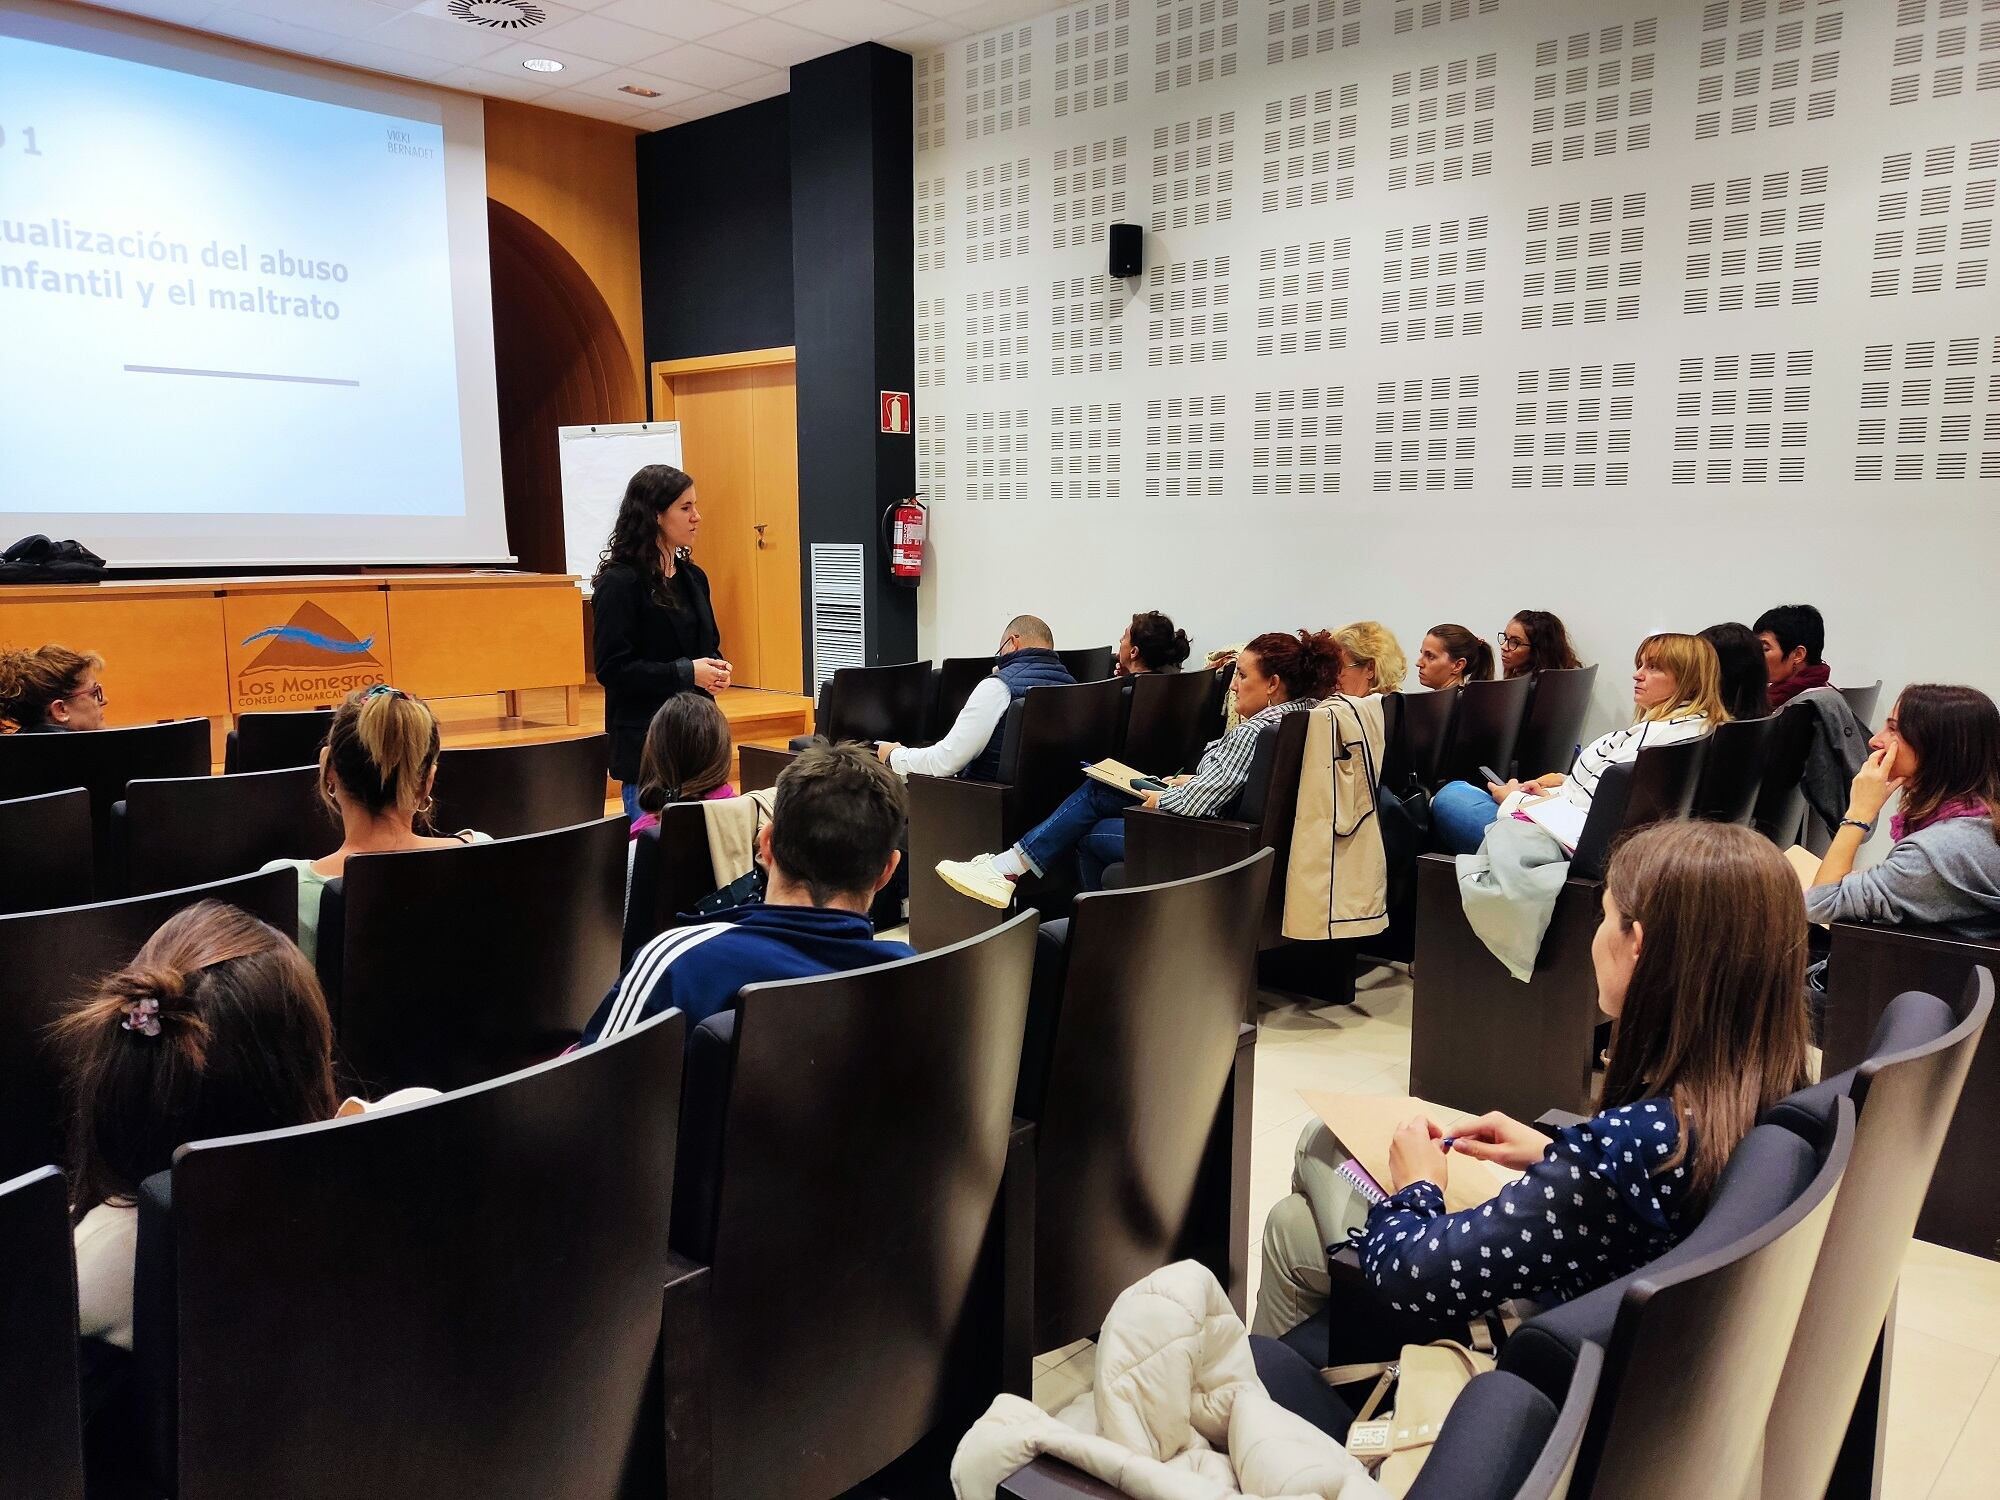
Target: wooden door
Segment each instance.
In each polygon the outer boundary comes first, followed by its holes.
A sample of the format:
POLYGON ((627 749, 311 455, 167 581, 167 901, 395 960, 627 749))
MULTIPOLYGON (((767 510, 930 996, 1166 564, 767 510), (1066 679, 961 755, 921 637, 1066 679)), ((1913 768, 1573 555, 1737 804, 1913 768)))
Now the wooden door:
POLYGON ((671 378, 671 412, 656 410, 656 417, 681 423, 684 468, 694 477, 702 525, 693 554, 709 577, 724 656, 734 664, 736 685, 799 693, 803 679, 797 473, 795 372, 792 363, 700 370, 678 361, 671 378))

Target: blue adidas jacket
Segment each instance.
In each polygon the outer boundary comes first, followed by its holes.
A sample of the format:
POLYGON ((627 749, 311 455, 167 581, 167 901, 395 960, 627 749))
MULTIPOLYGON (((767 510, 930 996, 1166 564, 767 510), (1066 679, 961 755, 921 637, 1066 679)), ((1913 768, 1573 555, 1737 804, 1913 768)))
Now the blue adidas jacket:
POLYGON ((685 1012, 689 1037, 702 1020, 732 1005, 739 989, 753 983, 804 978, 851 970, 913 956, 915 950, 904 943, 875 940, 869 917, 858 913, 810 907, 758 905, 694 926, 671 929, 656 936, 637 952, 622 978, 605 997, 583 1032, 580 1046, 623 1033, 672 1006, 685 1012))

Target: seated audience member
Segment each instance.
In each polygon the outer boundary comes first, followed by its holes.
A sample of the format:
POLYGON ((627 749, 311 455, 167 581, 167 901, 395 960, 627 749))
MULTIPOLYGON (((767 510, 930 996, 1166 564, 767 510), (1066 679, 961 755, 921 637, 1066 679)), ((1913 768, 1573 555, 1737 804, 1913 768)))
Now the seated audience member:
POLYGON ((97 730, 105 727, 106 695, 96 675, 105 664, 96 653, 77 653, 54 643, 35 649, 0 649, 0 723, 18 734, 97 730))
POLYGON ((1427 689, 1436 690, 1459 686, 1469 681, 1487 680, 1493 676, 1494 656, 1491 646, 1460 624, 1441 624, 1428 631, 1422 640, 1416 665, 1420 684, 1427 689))
POLYGON ((1194 774, 1170 777, 1166 789, 1128 795, 1089 778, 1046 819, 1007 851, 981 854, 968 861, 942 861, 934 868, 941 879, 960 894, 1004 910, 1012 901, 1017 880, 1030 871, 1041 876, 1073 848, 1079 853, 1085 890, 1099 889, 1104 869, 1124 858, 1124 811, 1139 805, 1190 818, 1218 816, 1245 786, 1259 733, 1289 712, 1309 708, 1332 689, 1340 667, 1340 650, 1330 633, 1301 631, 1296 635, 1265 633, 1238 650, 1232 688, 1240 723, 1205 748, 1194 774))
POLYGON ((1453 782, 1440 789, 1432 803, 1433 828, 1442 847, 1452 853, 1471 853, 1479 848, 1486 830, 1499 816, 1516 816, 1528 800, 1559 795, 1587 811, 1603 771, 1612 764, 1634 761, 1641 749, 1698 738, 1729 718, 1719 698, 1719 664, 1714 648, 1700 637, 1668 633, 1647 637, 1635 652, 1634 701, 1637 716, 1632 724, 1598 738, 1579 752, 1570 773, 1550 772, 1528 781, 1513 780, 1481 789, 1467 782, 1453 782))
POLYGON ((1568 1301, 1656 1259, 1691 1230, 1732 1151, 1764 1110, 1808 1081, 1808 1019, 1802 991, 1807 942, 1791 869, 1774 845, 1745 827, 1685 820, 1652 825, 1621 844, 1609 865, 1592 956, 1600 1009, 1616 1021, 1600 1111, 1588 1122, 1549 1134, 1494 1112, 1446 1133, 1420 1117, 1404 1123, 1391 1144, 1392 1196, 1372 1209, 1341 1169, 1347 1158, 1323 1125, 1310 1125, 1297 1146, 1292 1194, 1273 1208, 1262 1236, 1264 1261, 1253 1332, 1277 1336, 1314 1314, 1329 1297, 1325 1251, 1356 1242, 1366 1280, 1397 1310, 1437 1319, 1488 1311, 1509 1298, 1568 1301), (1527 1173, 1486 1206, 1448 1215, 1442 1194, 1454 1156, 1473 1157, 1527 1173))
POLYGON ((1022 614, 1008 624, 999 645, 994 672, 976 686, 945 736, 930 747, 913 748, 886 741, 877 746, 878 757, 901 777, 917 774, 946 777, 962 775, 986 781, 998 776, 1006 715, 1012 703, 1035 686, 1074 684, 1074 678, 1055 651, 1051 629, 1037 617, 1022 614))
POLYGON ((907 943, 874 940, 869 906, 897 870, 906 812, 903 786, 864 747, 844 744, 810 746, 779 774, 772 817, 758 833, 758 854, 769 875, 765 900, 698 925, 668 929, 642 947, 586 1025, 581 1045, 619 1035, 671 1006, 685 1011, 689 1033, 705 1018, 729 1007, 740 989, 749 984, 837 973, 914 955, 907 943))
POLYGON ((1768 680, 1768 706, 1773 711, 1802 692, 1830 685, 1830 668, 1820 659, 1824 644, 1824 621, 1815 606, 1799 604, 1774 607, 1761 614, 1752 627, 1762 644, 1768 680))
POLYGON ((1191 643, 1185 632, 1176 628, 1169 617, 1157 610, 1135 614, 1119 641, 1114 658, 1114 675, 1129 676, 1147 673, 1179 672, 1191 653, 1191 643))
POLYGON ((722 799, 736 795, 728 781, 733 749, 728 719, 713 699, 704 694, 688 693, 670 696, 654 714, 642 749, 638 801, 641 812, 630 825, 631 838, 659 824, 661 809, 670 804, 686 801, 722 799))
POLYGON ((1732 720, 1763 718, 1771 711, 1767 692, 1768 678, 1764 649, 1758 636, 1742 623, 1732 621, 1709 626, 1698 634, 1716 650, 1720 672, 1720 697, 1732 720))
POLYGON ((1537 610, 1525 610, 1514 613, 1500 634, 1500 664, 1505 678, 1533 675, 1544 670, 1569 670, 1578 667, 1579 663, 1562 620, 1553 613, 1537 610))
POLYGON ((441 848, 492 841, 486 834, 466 829, 446 838, 419 833, 419 825, 427 827, 442 736, 429 706, 399 689, 380 684, 350 694, 335 712, 320 759, 323 798, 344 829, 339 849, 319 860, 281 859, 268 862, 263 869, 290 868, 297 870, 299 891, 298 942, 308 959, 316 960, 317 925, 322 893, 327 882, 340 877, 350 855, 441 848))
MULTIPOLYGON (((275 929, 229 905, 204 901, 171 916, 123 969, 112 974, 53 1028, 72 1098, 69 1168, 81 1334, 130 1350, 138 1188, 147 1177, 170 1168, 174 1151, 185 1142, 291 1127, 330 1119, 337 1113, 330 1017, 317 977, 299 950, 275 929)), ((383 1104, 410 1102, 433 1092, 411 1089, 390 1096, 383 1104)), ((338 1114, 366 1109, 362 1101, 349 1101, 338 1114)))
POLYGON ((1334 632, 1334 639, 1341 652, 1341 666, 1335 689, 1351 698, 1398 692, 1408 669, 1406 659, 1394 634, 1379 621, 1357 621, 1334 632))
POLYGON ((1986 694, 1967 686, 1915 684, 1906 687, 1870 747, 1872 752, 1853 782, 1848 805, 1806 897, 1806 913, 1811 921, 1933 925, 1971 939, 2000 940, 2000 711, 1986 694), (1901 791, 1901 804, 1889 827, 1894 844, 1880 863, 1856 873, 1853 862, 1892 794, 1901 791))

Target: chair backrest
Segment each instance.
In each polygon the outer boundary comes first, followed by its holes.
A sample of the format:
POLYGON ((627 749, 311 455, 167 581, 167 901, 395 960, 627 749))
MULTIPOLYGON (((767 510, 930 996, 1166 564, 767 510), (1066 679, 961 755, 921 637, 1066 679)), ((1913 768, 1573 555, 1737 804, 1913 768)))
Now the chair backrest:
POLYGON ((80 788, 0 801, 0 914, 87 903, 92 898, 94 864, 89 793, 80 788))
POLYGON ((1095 682, 1112 676, 1113 646, 1059 650, 1057 654, 1077 682, 1095 682))
POLYGON ((946 658, 940 661, 935 673, 933 706, 930 722, 929 736, 934 740, 943 736, 955 720, 979 682, 994 672, 995 660, 992 656, 970 658, 946 658))
POLYGON ((1190 748, 1190 754, 1198 757, 1200 750, 1225 732, 1228 707, 1231 703, 1236 661, 1233 657, 1220 666, 1203 673, 1210 681, 1210 690, 1204 709, 1197 738, 1190 748))
POLYGON ((1690 811, 1694 818, 1749 825, 1763 789, 1771 749, 1781 721, 1773 715, 1754 719, 1735 720, 1718 725, 1710 732, 1690 811))
POLYGON ((333 1013, 342 1072, 370 1096, 405 1086, 465 1087, 547 1059, 575 1042, 599 1001, 618 976, 627 837, 626 819, 615 815, 557 830, 461 847, 350 856, 341 877, 322 891, 317 962, 333 1013))
POLYGON ((1692 805, 1707 744, 1707 736, 1692 740, 1641 749, 1635 761, 1607 766, 1593 797, 1590 811, 1571 862, 1572 875, 1593 879, 1602 876, 1613 845, 1621 834, 1658 821, 1687 816, 1692 805))
MULTIPOLYGON (((1239 1026, 1252 1012, 1258 933, 1274 856, 1264 850, 1223 870, 1172 882, 1078 896, 1068 928, 1064 972, 1037 1131, 1034 1349, 1049 1349, 1095 1334, 1111 1304, 1126 1287, 1184 1254, 1199 1174, 1233 1065, 1239 1026)), ((1227 1265, 1209 1267, 1226 1281, 1227 1265)))
POLYGON ((644 830, 633 840, 620 958, 622 967, 652 937, 676 924, 676 919, 718 888, 710 855, 702 803, 676 803, 662 809, 658 826, 644 830))
POLYGON ((0 1179, 65 1159, 61 1068, 47 1041, 47 1027, 75 1000, 87 994, 102 976, 127 963, 168 917, 185 907, 210 898, 237 906, 293 937, 297 930, 297 873, 287 869, 111 902, 0 916, 0 1059, 0 1179))
POLYGON ((1872 726, 1883 682, 1879 678, 1869 686, 1840 687, 1836 689, 1846 700, 1855 717, 1865 726, 1872 726))
POLYGON ((335 712, 331 708, 294 711, 255 711, 238 714, 226 740, 225 772, 231 774, 276 770, 317 764, 335 712))
POLYGON ((1538 1388, 1505 1371, 1487 1371, 1471 1380, 1452 1403, 1451 1415, 1408 1494, 1408 1500, 1565 1500, 1599 1386, 1604 1351, 1588 1342, 1578 1350, 1559 1409, 1538 1388))
POLYGON ((682 1178, 693 1169, 700 1059, 710 1056, 727 1074, 705 1090, 722 1123, 704 1132, 715 1158, 712 1244, 684 1242, 686 1183, 675 1204, 675 1245, 714 1264, 711 1303, 712 1458, 715 1499, 841 1494, 907 1449, 987 1371, 963 1347, 994 1308, 973 1292, 1008 1148, 1035 939, 1036 914, 1028 911, 971 939, 906 961, 822 978, 745 987, 736 1009, 702 1023, 734 1034, 727 1049, 690 1051, 682 1178))
POLYGON ((1752 826, 1783 848, 1796 841, 1805 808, 1803 777, 1817 729, 1817 717, 1810 703, 1794 700, 1769 717, 1773 725, 1765 750, 1763 774, 1752 813, 1752 826))
POLYGON ((823 713, 815 722, 816 732, 831 740, 920 742, 925 734, 930 708, 932 665, 929 660, 908 663, 836 669, 825 688, 823 713))
POLYGON ((1114 751, 1123 704, 1123 688, 1120 680, 1108 677, 1096 681, 1030 688, 1010 709, 1002 741, 1000 780, 1014 788, 1019 826, 1024 830, 1043 819, 1077 788, 1081 764, 1103 759, 1114 751))
POLYGON ((1207 717, 1214 680, 1210 673, 1199 672, 1147 673, 1128 679, 1130 702, 1119 759, 1145 772, 1163 776, 1191 770, 1202 746, 1213 737, 1207 717))
POLYGON ((1994 1006, 1993 971, 1975 968, 1957 1007, 1922 992, 1903 993, 1883 1014, 1867 1059, 1856 1068, 1776 1106, 1770 1118, 1789 1124, 1795 1114, 1818 1124, 1845 1093, 1859 1111, 1852 1155, 1830 1220, 1767 1426, 1763 1466, 1763 1495, 1827 1494, 1846 1430, 1839 1417, 1853 1410, 1889 1310, 1904 1257, 1973 1058, 1994 1006))
POLYGON ((659 1339, 685 1019, 673 1010, 615 1040, 478 1087, 380 1114, 183 1146, 172 1170, 170 1207, 152 1178, 142 1205, 141 1258, 168 1261, 171 1298, 135 1306, 141 1341, 157 1328, 177 1345, 177 1488, 181 1500, 256 1494, 308 1500, 346 1500, 360 1490, 381 1500, 463 1500, 506 1493, 617 1500, 629 1465, 663 1441, 645 1394, 659 1339))
POLYGON ((1533 675, 1534 687, 1514 753, 1517 774, 1528 778, 1556 771, 1567 771, 1574 760, 1599 666, 1593 664, 1582 668, 1545 670, 1533 675))
POLYGON ((1505 774, 1515 758, 1517 745, 1535 685, 1533 676, 1473 681, 1458 689, 1448 745, 1442 753, 1436 779, 1439 785, 1452 780, 1465 780, 1482 787, 1486 782, 1479 769, 1482 765, 1505 774))
POLYGON ((94 868, 100 872, 115 868, 111 840, 111 809, 133 778, 182 777, 208 774, 212 766, 209 720, 203 718, 101 731, 0 736, 0 797, 9 799, 80 787, 91 796, 94 868))
POLYGON ((1393 754, 1384 757, 1406 775, 1410 783, 1430 790, 1436 787, 1444 753, 1450 741, 1452 721, 1460 692, 1458 688, 1400 693, 1396 722, 1399 742, 1393 754))
POLYGON ((0 1494, 47 1500, 84 1500, 84 1482, 74 1259, 64 1177, 53 1167, 43 1167, 0 1184, 0 1246, 4 1246, 6 1271, 0 1284, 0 1413, 0 1494))
POLYGON ((1757 1126, 1738 1145, 1700 1224, 1675 1248, 1645 1268, 1525 1323, 1503 1349, 1501 1367, 1542 1383, 1558 1368, 1567 1380, 1568 1362, 1557 1350, 1603 1339, 1606 1314, 1610 1322, 1603 1376, 1576 1468, 1577 1489, 1597 1500, 1676 1500, 1744 1493, 1754 1469, 1766 1421, 1853 1141, 1852 1103, 1841 1100, 1829 1127, 1811 1141, 1779 1124, 1757 1126))
POLYGON ((340 847, 343 831, 321 797, 318 766, 297 767, 232 775, 133 780, 113 812, 115 840, 124 857, 125 889, 134 894, 144 894, 251 872, 273 858, 319 858, 340 847))
POLYGON ((568 827, 604 815, 608 769, 608 738, 603 733, 562 740, 487 747, 449 748, 440 752, 431 825, 446 834, 472 828, 498 839, 568 827))

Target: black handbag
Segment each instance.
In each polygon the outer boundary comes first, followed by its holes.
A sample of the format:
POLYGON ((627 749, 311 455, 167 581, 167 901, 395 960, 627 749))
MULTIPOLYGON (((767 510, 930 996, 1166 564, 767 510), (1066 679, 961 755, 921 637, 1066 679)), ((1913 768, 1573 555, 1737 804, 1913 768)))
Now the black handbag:
POLYGON ((45 535, 35 534, 21 539, 0 554, 0 583, 57 583, 98 581, 104 576, 106 561, 75 540, 54 541, 45 535))

